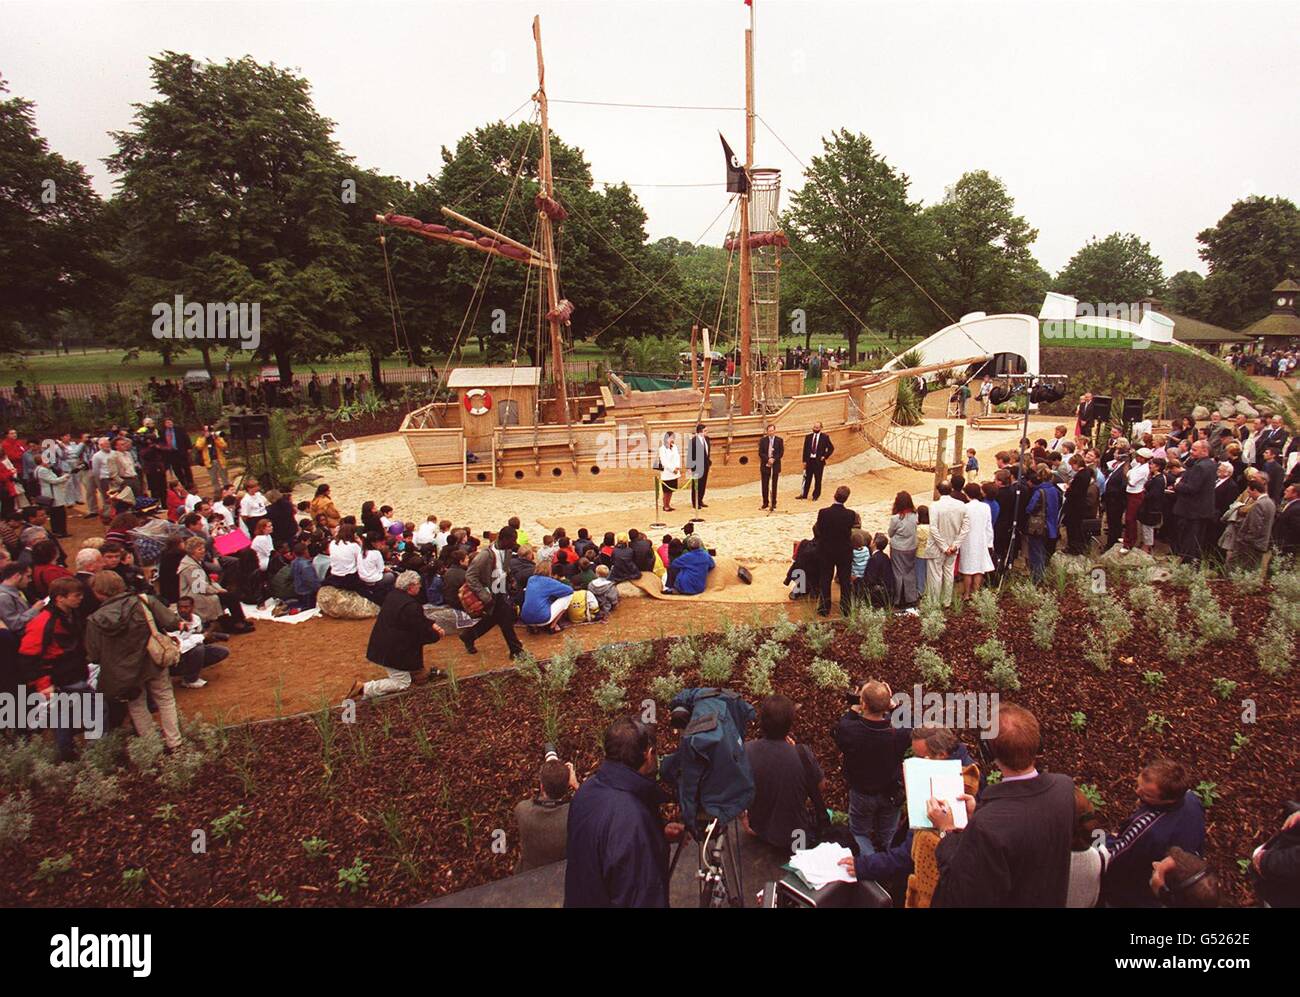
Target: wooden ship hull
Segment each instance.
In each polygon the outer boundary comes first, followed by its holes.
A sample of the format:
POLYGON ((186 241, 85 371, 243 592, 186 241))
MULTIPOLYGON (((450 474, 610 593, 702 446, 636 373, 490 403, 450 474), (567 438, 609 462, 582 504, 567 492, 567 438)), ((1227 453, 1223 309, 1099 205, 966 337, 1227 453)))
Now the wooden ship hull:
MULTIPOLYGON (((533 425, 491 426, 495 410, 476 416, 458 403, 435 403, 409 413, 400 428, 421 477, 432 485, 465 484, 561 491, 589 488, 604 491, 654 491, 653 459, 665 432, 675 432, 681 450, 699 422, 706 424, 713 448, 709 487, 726 487, 759 480, 758 445, 769 423, 786 442, 785 473, 798 472, 803 438, 819 422, 835 446, 831 464, 862 453, 890 429, 898 380, 892 375, 875 382, 840 390, 792 396, 772 414, 710 414, 698 419, 699 391, 632 392, 623 404, 605 404, 611 393, 570 399, 594 412, 604 409, 604 416, 594 421, 548 421, 533 425)), ((711 412, 729 405, 720 392, 711 395, 711 412)))

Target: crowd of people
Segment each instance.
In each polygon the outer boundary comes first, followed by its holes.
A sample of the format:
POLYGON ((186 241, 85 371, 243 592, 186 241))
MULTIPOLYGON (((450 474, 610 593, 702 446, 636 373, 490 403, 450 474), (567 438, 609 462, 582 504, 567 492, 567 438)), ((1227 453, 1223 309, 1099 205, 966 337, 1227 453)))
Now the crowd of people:
POLYGON ((1255 376, 1270 376, 1283 379, 1293 376, 1300 358, 1300 349, 1294 348, 1294 342, 1291 349, 1275 349, 1256 353, 1232 352, 1224 359, 1237 369, 1255 376))
MULTIPOLYGON (((761 702, 755 734, 743 744, 754 791, 742 818, 742 851, 755 850, 759 866, 778 876, 795 851, 829 841, 849 848, 842 865, 858 881, 877 883, 901 907, 1215 907, 1221 900, 1218 880, 1205 861, 1206 817, 1192 770, 1175 758, 1155 757, 1135 772, 1133 810, 1108 830, 1091 797, 1067 775, 1038 769, 1042 735, 1033 712, 1005 701, 998 708, 996 733, 976 757, 954 729, 938 726, 907 727, 890 718, 898 704, 888 684, 871 679, 857 690, 858 699, 832 729, 849 795, 847 834, 825 820, 823 768, 811 750, 796 738, 798 708, 787 696, 770 695, 761 702), (954 803, 966 811, 963 821, 945 801, 926 799, 927 827, 909 819, 902 760, 906 757, 957 761, 965 790, 954 803)), ((660 818, 672 788, 659 785, 672 766, 657 756, 655 727, 625 717, 604 731, 604 762, 585 782, 552 752, 539 770, 539 792, 516 807, 522 850, 520 871, 567 859, 565 906, 610 907, 669 906, 669 844, 681 838, 683 825, 660 818)), ((1300 804, 1250 857, 1249 871, 1258 899, 1272 906, 1300 906, 1300 804)))
MULTIPOLYGON (((1055 426, 1052 438, 1022 439, 1021 449, 997 452, 993 474, 980 483, 976 453, 969 449, 962 471, 937 484, 931 504, 917 504, 909 492, 899 492, 881 533, 866 530, 859 513, 822 510, 811 538, 799 542, 785 580, 793 597, 819 594, 819 613, 829 612, 832 576, 839 579, 844 612, 856 597, 899 608, 914 607, 927 593, 948 607, 958 586, 964 598, 1011 569, 1022 556, 1034 581, 1040 581, 1060 544, 1071 555, 1109 549, 1155 551, 1159 542, 1187 563, 1209 559, 1233 571, 1256 571, 1270 551, 1289 556, 1300 554, 1300 438, 1290 434, 1281 417, 1208 421, 1203 426, 1187 415, 1161 435, 1144 428, 1135 442, 1113 427, 1101 447, 1092 445, 1090 425, 1078 426, 1072 439, 1066 425, 1055 426)), ((836 505, 845 505, 848 489, 836 493, 836 505)))

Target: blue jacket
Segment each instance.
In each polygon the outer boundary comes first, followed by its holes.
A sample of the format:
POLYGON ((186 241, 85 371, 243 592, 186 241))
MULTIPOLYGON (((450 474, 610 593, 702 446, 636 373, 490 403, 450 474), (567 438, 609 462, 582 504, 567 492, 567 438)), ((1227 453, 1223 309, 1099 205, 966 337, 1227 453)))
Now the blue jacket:
POLYGON ((673 698, 669 708, 688 707, 692 710, 690 723, 683 729, 679 749, 662 760, 661 779, 677 786, 683 822, 692 829, 702 817, 715 817, 724 822, 739 816, 753 801, 755 783, 743 742, 744 732, 755 716, 755 710, 735 692, 708 688, 687 688, 673 698))
POLYGON ((700 594, 705 590, 708 572, 714 568, 714 560, 704 548, 693 550, 687 550, 672 562, 674 572, 673 591, 686 595, 700 594))
POLYGON ((1153 894, 1149 885, 1152 863, 1165 857, 1170 847, 1177 846, 1198 855, 1203 854, 1205 838, 1205 813, 1200 799, 1189 790, 1179 802, 1158 807, 1142 804, 1127 821, 1119 834, 1107 836, 1106 848, 1110 855, 1102 880, 1102 897, 1107 906, 1142 907, 1160 907, 1160 902, 1153 894))
POLYGON ((1049 481, 1041 483, 1035 488, 1027 506, 1027 512, 1031 514, 1037 511, 1040 506, 1046 503, 1046 539, 1057 539, 1059 535, 1059 523, 1062 500, 1062 493, 1055 483, 1049 481))
POLYGON ((668 846, 658 814, 658 807, 669 799, 653 781, 622 763, 606 759, 594 775, 586 780, 577 791, 568 811, 564 907, 645 907, 664 908, 668 906, 668 846))
POLYGON ((321 584, 311 559, 296 558, 292 561, 291 570, 291 575, 295 594, 300 597, 307 597, 317 592, 321 584))
POLYGON ((520 621, 526 625, 545 625, 551 621, 551 603, 564 596, 572 596, 573 588, 564 582, 545 575, 533 575, 528 578, 525 589, 520 621))

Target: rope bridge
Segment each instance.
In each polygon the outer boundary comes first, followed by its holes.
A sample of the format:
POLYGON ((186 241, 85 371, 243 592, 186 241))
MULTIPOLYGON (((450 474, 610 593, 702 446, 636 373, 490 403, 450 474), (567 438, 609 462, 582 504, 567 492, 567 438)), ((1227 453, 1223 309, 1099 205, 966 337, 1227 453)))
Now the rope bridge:
POLYGON ((940 457, 937 438, 916 433, 890 422, 882 433, 877 431, 873 420, 866 418, 857 405, 850 400, 851 413, 866 441, 890 461, 915 470, 933 472, 940 457))

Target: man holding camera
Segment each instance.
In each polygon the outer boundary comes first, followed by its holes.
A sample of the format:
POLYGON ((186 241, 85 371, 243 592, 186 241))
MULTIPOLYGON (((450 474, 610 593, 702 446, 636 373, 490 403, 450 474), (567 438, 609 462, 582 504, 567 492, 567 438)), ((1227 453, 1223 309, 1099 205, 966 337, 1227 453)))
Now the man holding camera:
POLYGON ((653 728, 632 718, 616 719, 604 733, 605 761, 575 794, 568 815, 564 907, 630 908, 668 906, 669 843, 683 832, 682 824, 663 824, 657 812, 669 798, 655 783, 659 767, 653 728))
POLYGON ((563 860, 566 854, 567 829, 570 804, 565 798, 571 791, 575 792, 580 788, 573 762, 561 762, 554 747, 548 745, 539 774, 539 795, 515 805, 514 814, 518 825, 521 855, 515 871, 521 872, 563 860))
POLYGON ((889 717, 895 706, 890 685, 871 679, 862 685, 857 694, 857 702, 843 715, 833 731, 833 738, 843 754, 845 779, 849 786, 849 829, 858 843, 862 856, 890 848, 900 817, 902 800, 902 760, 910 745, 910 728, 893 725, 889 717))

